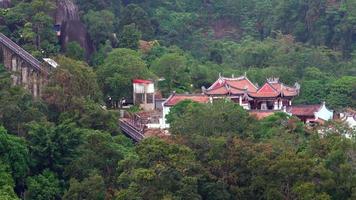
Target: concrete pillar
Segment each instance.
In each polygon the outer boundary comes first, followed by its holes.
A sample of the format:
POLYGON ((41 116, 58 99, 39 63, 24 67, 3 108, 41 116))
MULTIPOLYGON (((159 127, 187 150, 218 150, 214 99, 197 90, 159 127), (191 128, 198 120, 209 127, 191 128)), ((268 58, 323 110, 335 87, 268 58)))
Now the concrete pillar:
POLYGON ((38 74, 40 75, 39 78, 40 82, 39 83, 39 96, 42 96, 42 90, 44 86, 44 76, 43 78, 42 74, 38 74))
POLYGON ((278 110, 279 109, 279 105, 278 100, 275 100, 274 103, 274 110, 278 110))
POLYGON ((3 49, 3 53, 4 57, 3 56, 5 68, 9 70, 11 70, 11 62, 12 54, 9 49, 8 49, 4 47, 3 49))
POLYGON ((261 110, 267 110, 268 109, 267 106, 267 102, 262 102, 261 105, 261 110))
POLYGON ((242 106, 242 96, 239 96, 239 105, 242 106))
POLYGON ((38 85, 37 74, 35 71, 33 74, 33 88, 32 93, 33 91, 33 96, 36 97, 38 96, 38 85))
POLYGON ((16 56, 12 56, 11 61, 11 71, 16 72, 17 70, 17 60, 16 56))
POLYGON ((21 72, 22 70, 21 75, 21 80, 23 84, 25 87, 26 88, 27 88, 28 76, 28 71, 26 66, 24 65, 22 65, 21 72))

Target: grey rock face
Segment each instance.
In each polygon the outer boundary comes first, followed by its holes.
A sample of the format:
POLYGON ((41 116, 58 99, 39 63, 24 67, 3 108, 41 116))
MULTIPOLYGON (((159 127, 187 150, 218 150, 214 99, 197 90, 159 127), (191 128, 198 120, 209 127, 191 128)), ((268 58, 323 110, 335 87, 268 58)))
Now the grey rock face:
POLYGON ((9 8, 11 5, 11 0, 0 0, 0 8, 9 8))
POLYGON ((68 43, 74 41, 78 42, 83 49, 84 47, 87 59, 94 49, 85 25, 81 22, 77 5, 71 0, 57 0, 57 8, 54 17, 56 25, 60 27, 61 34, 60 37, 60 41, 63 49, 65 49, 68 43))

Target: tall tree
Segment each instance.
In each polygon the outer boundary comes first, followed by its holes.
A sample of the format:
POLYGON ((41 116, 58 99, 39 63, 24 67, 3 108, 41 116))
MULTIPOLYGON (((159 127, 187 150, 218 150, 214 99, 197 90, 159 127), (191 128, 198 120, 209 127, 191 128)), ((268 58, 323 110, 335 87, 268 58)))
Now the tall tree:
POLYGON ((55 200, 60 198, 61 191, 60 182, 59 180, 53 172, 46 170, 44 172, 36 176, 31 177, 27 178, 27 185, 28 189, 25 193, 25 199, 34 200, 55 200))
POLYGON ((99 66, 97 71, 98 77, 99 82, 106 98, 109 96, 115 101, 119 100, 124 97, 127 98, 132 98, 132 79, 139 78, 149 78, 153 76, 149 71, 144 62, 140 57, 139 53, 133 50, 127 49, 116 49, 109 53, 109 54, 103 65, 99 66))
POLYGON ((79 106, 87 99, 92 101, 99 102, 101 98, 101 93, 98 85, 96 79, 96 75, 92 69, 84 61, 78 61, 62 56, 55 58, 59 65, 54 71, 51 75, 50 81, 45 89, 43 96, 44 100, 53 108, 54 107, 61 112, 61 111, 65 111, 70 110, 79 106))
POLYGON ((90 11, 83 16, 84 20, 88 28, 89 33, 92 39, 97 46, 102 43, 105 42, 108 37, 113 33, 114 27, 114 21, 115 17, 113 13, 112 12, 108 10, 104 10, 98 11, 88 10, 90 11))
POLYGON ((164 79, 161 84, 161 89, 164 93, 168 94, 174 91, 172 90, 188 91, 190 90, 191 80, 190 80, 188 63, 186 57, 177 53, 170 53, 166 54, 154 61, 151 68, 156 74, 164 79))

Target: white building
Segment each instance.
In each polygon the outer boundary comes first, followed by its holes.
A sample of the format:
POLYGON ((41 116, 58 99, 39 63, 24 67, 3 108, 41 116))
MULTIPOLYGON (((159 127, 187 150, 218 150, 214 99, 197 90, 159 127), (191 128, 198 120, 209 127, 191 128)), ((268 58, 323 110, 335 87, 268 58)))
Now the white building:
POLYGON ((345 109, 347 110, 339 114, 340 120, 341 120, 346 123, 346 124, 352 128, 356 128, 356 111, 351 109, 345 109))
POLYGON ((173 93, 170 97, 166 99, 167 100, 162 103, 163 110, 162 108, 162 117, 160 120, 160 125, 162 129, 166 129, 169 128, 169 124, 166 122, 166 118, 169 113, 171 108, 180 102, 187 100, 193 101, 199 103, 208 103, 211 101, 209 97, 207 95, 201 94, 179 94, 173 93))
POLYGON ((136 79, 134 80, 133 81, 133 99, 134 105, 138 105, 141 108, 146 111, 150 111, 155 109, 155 94, 154 82, 149 80, 136 79))

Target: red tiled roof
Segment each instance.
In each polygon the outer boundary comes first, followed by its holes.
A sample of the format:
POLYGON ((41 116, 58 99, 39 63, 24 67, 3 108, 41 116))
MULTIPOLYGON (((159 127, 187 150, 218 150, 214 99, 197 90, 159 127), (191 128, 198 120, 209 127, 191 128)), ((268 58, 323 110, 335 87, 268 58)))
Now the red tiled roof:
POLYGON ((279 96, 280 92, 274 88, 271 84, 267 83, 266 83, 255 93, 248 93, 253 97, 275 97, 279 96))
POLYGON ((277 82, 275 83, 270 83, 272 86, 274 88, 279 92, 283 94, 285 96, 296 96, 298 93, 296 88, 284 85, 283 83, 277 82))
POLYGON ((241 77, 235 78, 231 78, 221 77, 207 89, 206 94, 213 95, 217 95, 236 94, 243 94, 246 89, 248 93, 249 92, 256 92, 257 88, 247 77, 243 76, 241 77))
POLYGON ((246 76, 242 76, 237 78, 231 78, 221 77, 210 86, 205 92, 208 95, 212 95, 243 94, 246 92, 252 97, 261 98, 265 97, 265 98, 281 96, 285 96, 292 97, 298 95, 298 88, 294 87, 287 86, 279 82, 279 79, 273 78, 275 79, 269 79, 262 87, 258 89, 246 76))
POLYGON ((227 85, 222 85, 218 87, 217 87, 214 89, 210 90, 205 93, 208 95, 219 95, 236 94, 244 94, 245 91, 243 90, 232 87, 226 86, 227 85))
POLYGON ((209 97, 207 95, 197 94, 172 94, 166 101, 164 104, 164 106, 173 106, 177 104, 182 101, 186 100, 190 100, 199 103, 208 103, 209 101, 209 97))
POLYGON ((150 80, 139 79, 135 79, 131 81, 134 83, 145 84, 149 84, 154 83, 150 80))
POLYGON ((294 106, 288 107, 287 112, 293 114, 291 115, 300 116, 314 116, 314 113, 318 111, 321 107, 323 105, 298 105, 294 106))
POLYGON ((250 96, 255 97, 276 97, 280 95, 285 96, 296 96, 298 93, 297 89, 292 87, 286 86, 282 83, 278 82, 267 82, 255 93, 249 93, 250 96))
POLYGON ((243 79, 237 80, 226 80, 226 83, 230 86, 236 88, 245 90, 246 88, 248 92, 255 92, 257 91, 257 87, 250 81, 245 77, 243 79))
POLYGON ((255 117, 260 120, 261 119, 263 119, 274 114, 276 112, 272 111, 265 111, 255 110, 251 110, 249 113, 250 115, 255 117))

